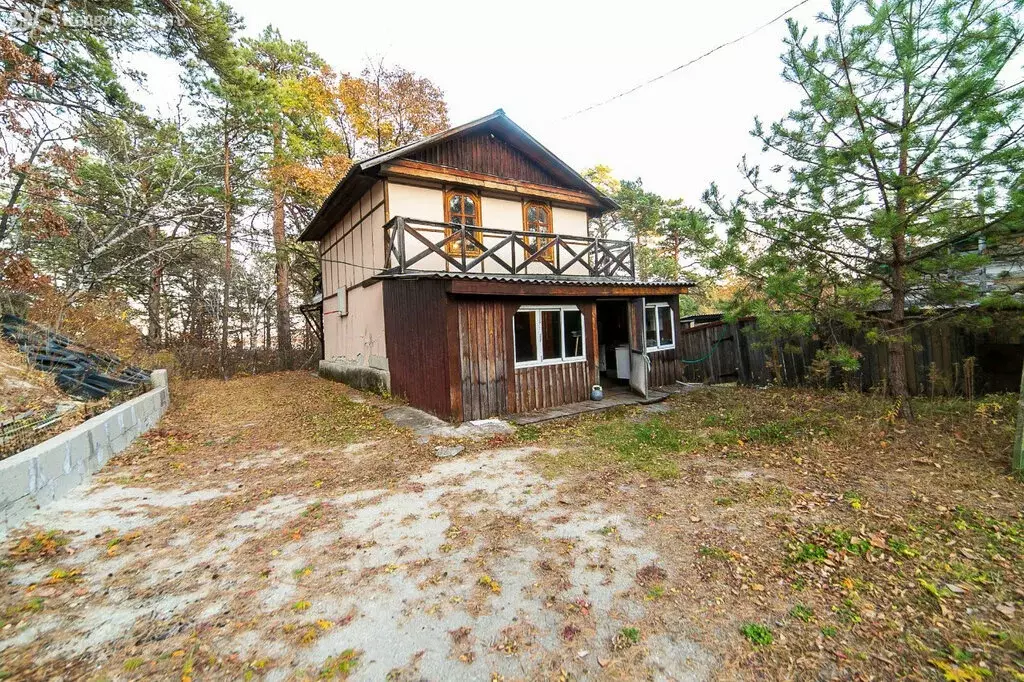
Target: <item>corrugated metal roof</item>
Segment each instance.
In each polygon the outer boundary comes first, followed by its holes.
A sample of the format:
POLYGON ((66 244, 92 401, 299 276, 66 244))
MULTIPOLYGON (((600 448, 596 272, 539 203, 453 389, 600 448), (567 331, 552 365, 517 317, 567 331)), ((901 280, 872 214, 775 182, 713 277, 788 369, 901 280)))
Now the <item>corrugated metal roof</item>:
POLYGON ((406 272, 408 273, 380 274, 376 278, 437 279, 461 279, 500 282, 531 283, 544 284, 591 286, 646 287, 658 286, 671 287, 694 287, 695 283, 684 281, 639 281, 610 278, 580 277, 563 277, 536 275, 514 275, 479 273, 442 272, 406 272))

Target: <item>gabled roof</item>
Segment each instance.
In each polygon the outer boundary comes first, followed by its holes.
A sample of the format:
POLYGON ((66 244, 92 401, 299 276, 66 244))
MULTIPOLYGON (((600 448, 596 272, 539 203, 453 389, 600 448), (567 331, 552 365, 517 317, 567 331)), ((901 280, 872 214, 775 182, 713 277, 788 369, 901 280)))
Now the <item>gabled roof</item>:
POLYGON ((313 241, 321 238, 367 190, 378 177, 381 166, 389 162, 410 157, 423 150, 436 146, 444 141, 478 131, 489 130, 500 135, 538 166, 542 168, 563 187, 586 193, 594 197, 605 211, 618 208, 617 204, 601 192, 567 164, 556 156, 498 109, 491 114, 384 153, 354 163, 320 208, 310 223, 300 236, 299 241, 313 241))

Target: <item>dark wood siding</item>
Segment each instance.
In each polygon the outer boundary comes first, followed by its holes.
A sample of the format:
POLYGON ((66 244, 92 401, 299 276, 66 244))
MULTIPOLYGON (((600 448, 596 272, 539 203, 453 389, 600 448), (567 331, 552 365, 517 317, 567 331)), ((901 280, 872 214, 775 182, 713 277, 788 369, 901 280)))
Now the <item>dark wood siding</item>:
POLYGON ((463 300, 456 303, 458 309, 459 353, 461 372, 461 399, 463 420, 479 419, 508 413, 508 389, 507 358, 510 347, 506 345, 505 326, 511 327, 508 305, 502 301, 486 300, 463 300))
POLYGON ((500 137, 485 131, 449 139, 411 154, 407 157, 413 160, 520 181, 559 187, 567 187, 548 172, 500 137))
POLYGON ((512 330, 512 315, 520 305, 552 303, 552 300, 455 298, 451 303, 457 310, 459 336, 458 351, 459 358, 462 420, 470 420, 555 406, 588 399, 590 388, 596 375, 597 348, 596 333, 596 308, 593 302, 561 300, 560 304, 577 304, 583 313, 587 334, 586 362, 581 362, 515 369, 512 330))
MULTIPOLYGON (((683 365, 687 380, 711 383, 737 381, 742 384, 822 385, 878 391, 887 385, 888 349, 886 344, 872 343, 861 330, 836 325, 815 335, 781 339, 759 333, 756 318, 750 317, 733 324, 717 321, 699 325, 684 331, 679 347, 685 357, 702 361, 683 365), (818 352, 832 339, 861 352, 859 367, 849 373, 832 367, 825 376, 811 370, 818 352)), ((970 324, 957 324, 955 318, 923 324, 919 318, 910 329, 910 339, 904 348, 908 388, 912 395, 975 395, 981 392, 1014 390, 1020 380, 1024 351, 1024 338, 1012 323, 983 332, 970 324)))
MULTIPOLYGON (((514 357, 511 352, 508 361, 509 371, 515 376, 510 396, 510 412, 525 412, 557 406, 589 399, 590 389, 596 379, 598 354, 596 316, 596 304, 592 301, 571 301, 561 300, 560 304, 576 304, 583 313, 587 338, 586 361, 581 362, 514 369, 514 357)), ((552 303, 550 299, 546 301, 518 301, 511 304, 509 311, 510 316, 521 305, 529 303, 552 303)), ((508 333, 509 344, 511 344, 511 321, 508 333)))
POLYGON ((678 297, 665 298, 649 297, 646 302, 668 302, 673 311, 673 323, 675 327, 675 348, 650 352, 649 357, 651 362, 648 383, 648 387, 655 387, 675 384, 676 381, 682 378, 682 372, 679 360, 682 357, 680 353, 681 333, 679 318, 679 306, 678 297))
POLYGON ((554 303, 553 299, 478 297, 450 297, 443 281, 422 280, 385 280, 384 297, 386 342, 393 393, 413 406, 453 421, 464 421, 552 407, 588 399, 590 390, 597 374, 597 349, 596 305, 593 301, 558 299, 558 304, 576 304, 582 310, 587 336, 586 361, 515 369, 511 317, 520 305, 554 303))
POLYGON ((391 378, 391 390, 394 395, 405 399, 412 405, 446 419, 459 418, 453 409, 450 387, 450 361, 447 306, 447 299, 443 282, 427 280, 384 280, 383 285, 386 347, 391 378))
POLYGON ((591 385, 590 378, 590 361, 515 369, 515 412, 526 412, 581 401, 588 399, 591 385))

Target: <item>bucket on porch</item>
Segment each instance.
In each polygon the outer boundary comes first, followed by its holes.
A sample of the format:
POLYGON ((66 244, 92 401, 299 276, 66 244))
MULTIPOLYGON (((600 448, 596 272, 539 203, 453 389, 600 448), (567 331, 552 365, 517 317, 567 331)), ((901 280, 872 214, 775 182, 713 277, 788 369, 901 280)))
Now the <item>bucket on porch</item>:
POLYGON ((593 385, 591 392, 591 400, 595 401, 599 401, 603 399, 603 388, 599 385, 593 385))

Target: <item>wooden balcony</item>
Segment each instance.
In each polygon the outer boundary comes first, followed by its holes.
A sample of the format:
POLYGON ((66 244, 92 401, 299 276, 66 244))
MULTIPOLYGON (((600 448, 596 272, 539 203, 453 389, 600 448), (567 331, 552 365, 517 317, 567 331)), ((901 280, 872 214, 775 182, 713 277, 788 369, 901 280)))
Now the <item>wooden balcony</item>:
POLYGON ((385 226, 385 274, 397 274, 424 272, 451 272, 514 276, 533 276, 553 278, 597 278, 621 280, 635 280, 634 254, 631 242, 551 233, 540 233, 483 227, 470 227, 394 216, 385 226))

